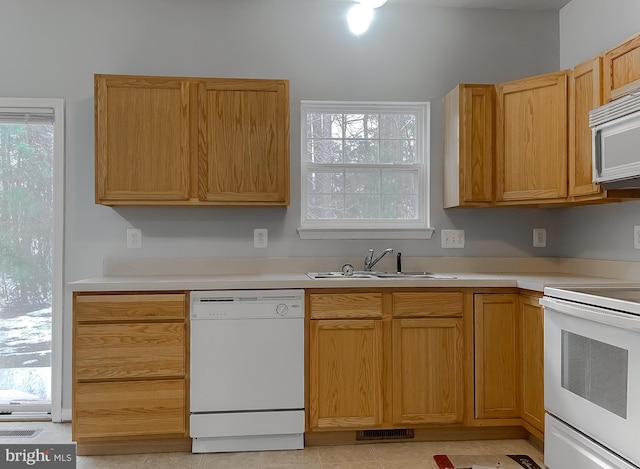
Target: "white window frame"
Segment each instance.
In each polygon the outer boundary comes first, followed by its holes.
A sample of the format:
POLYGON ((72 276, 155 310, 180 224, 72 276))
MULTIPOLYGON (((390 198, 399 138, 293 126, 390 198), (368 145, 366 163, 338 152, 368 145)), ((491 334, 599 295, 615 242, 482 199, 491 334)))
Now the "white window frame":
MULTIPOLYGON (((20 109, 42 109, 53 110, 54 120, 53 126, 54 132, 53 157, 53 197, 54 209, 52 308, 51 395, 51 417, 54 422, 63 422, 62 410, 63 340, 64 305, 64 198, 65 120, 65 110, 64 99, 56 98, 0 98, 0 107, 20 109)), ((28 407, 20 407, 20 411, 28 411, 28 407)))
MULTIPOLYGON (((430 226, 430 202, 429 185, 430 163, 430 102, 363 102, 341 101, 323 101, 301 100, 301 222, 298 232, 300 239, 430 239, 435 231, 430 226), (383 112, 411 113, 417 115, 416 144, 416 152, 417 164, 406 167, 418 169, 418 191, 419 207, 418 218, 414 220, 306 220, 307 198, 307 174, 309 168, 316 165, 305 160, 307 148, 307 114, 312 112, 329 113, 371 114, 383 112)), ((354 165, 354 167, 366 167, 363 165, 354 165)))

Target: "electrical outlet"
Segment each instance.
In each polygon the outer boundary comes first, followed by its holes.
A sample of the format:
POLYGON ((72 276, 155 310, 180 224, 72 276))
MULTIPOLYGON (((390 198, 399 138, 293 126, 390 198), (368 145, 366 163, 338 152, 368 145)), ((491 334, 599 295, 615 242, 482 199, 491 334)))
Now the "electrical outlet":
POLYGON ((126 236, 127 248, 133 248, 137 249, 142 247, 142 238, 141 229, 128 228, 126 232, 126 236))
POLYGON ((464 248, 465 242, 465 234, 464 230, 441 230, 441 248, 464 248))
POLYGON ((533 246, 536 247, 546 247, 546 229, 544 228, 534 228, 533 231, 533 246))
POLYGON ((640 225, 636 225, 635 227, 634 225, 634 248, 636 249, 640 249, 640 225))
POLYGON ((266 229, 254 229, 254 248, 266 248, 268 245, 268 230, 266 229))

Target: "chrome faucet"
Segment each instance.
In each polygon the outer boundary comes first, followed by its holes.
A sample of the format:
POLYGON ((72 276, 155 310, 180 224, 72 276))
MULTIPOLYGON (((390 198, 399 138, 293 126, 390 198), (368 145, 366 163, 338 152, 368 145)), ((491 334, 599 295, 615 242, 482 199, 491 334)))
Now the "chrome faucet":
POLYGON ((364 260, 364 271, 371 271, 371 268, 379 261, 388 253, 393 253, 393 248, 389 248, 385 250, 374 259, 373 260, 374 249, 369 249, 368 253, 364 260))

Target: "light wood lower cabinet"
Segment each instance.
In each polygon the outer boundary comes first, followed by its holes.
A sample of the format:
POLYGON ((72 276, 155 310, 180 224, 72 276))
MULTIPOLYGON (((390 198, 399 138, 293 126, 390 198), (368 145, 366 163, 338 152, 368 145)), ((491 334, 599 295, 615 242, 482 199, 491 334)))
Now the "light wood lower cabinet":
POLYGON ((459 318, 393 319, 393 424, 399 424, 462 423, 464 399, 463 366, 463 320, 459 318))
POLYGON ((516 339, 517 335, 517 316, 518 294, 478 294, 474 296, 475 388, 475 415, 476 419, 499 418, 519 418, 518 397, 520 369, 516 339))
POLYGON ((462 424, 464 412, 464 372, 463 291, 397 291, 382 289, 378 291, 359 291, 339 290, 328 293, 319 290, 308 292, 309 332, 309 427, 310 431, 329 430, 402 428, 433 424, 462 424))
POLYGON ((520 312, 519 316, 520 324, 520 344, 522 356, 521 405, 521 414, 524 421, 540 432, 544 432, 544 416, 545 412, 544 403, 544 314, 543 309, 539 304, 539 297, 524 295, 520 295, 519 300, 520 312))
POLYGON ((543 437, 544 427, 544 348, 543 310, 538 301, 540 296, 512 293, 474 294, 475 387, 475 416, 477 420, 490 419, 499 420, 521 418, 525 429, 539 437, 543 437))
POLYGON ((311 321, 310 342, 310 353, 313 358, 310 361, 310 427, 315 428, 366 428, 379 426, 382 422, 382 319, 364 319, 360 320, 339 319, 311 321))
POLYGON ((170 448, 185 451, 190 450, 187 413, 188 391, 188 352, 187 295, 180 293, 141 294, 131 293, 107 294, 74 293, 73 360, 73 400, 72 437, 78 444, 78 454, 95 454, 136 452, 142 447, 148 452, 170 448))

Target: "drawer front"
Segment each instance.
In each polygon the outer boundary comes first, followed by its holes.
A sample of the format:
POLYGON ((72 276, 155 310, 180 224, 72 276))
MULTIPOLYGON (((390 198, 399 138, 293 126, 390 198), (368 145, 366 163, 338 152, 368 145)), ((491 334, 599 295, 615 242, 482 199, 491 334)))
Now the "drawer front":
POLYGON ((392 294, 393 314, 394 317, 461 317, 463 314, 463 292, 398 292, 392 294))
POLYGON ((102 383, 76 383, 74 395, 75 404, 73 418, 74 438, 104 437, 169 434, 186 436, 186 415, 185 406, 186 386, 184 380, 148 380, 102 383))
POLYGON ((185 373, 185 323, 128 323, 126 324, 76 324, 74 342, 76 379, 136 378, 141 377, 182 377, 185 373))
POLYGON ((310 294, 310 315, 311 319, 361 318, 378 318, 382 317, 382 293, 348 293, 326 294, 310 294))
POLYGON ((184 319, 186 314, 186 296, 182 293, 175 294, 133 294, 111 295, 76 295, 74 302, 74 317, 76 321, 110 321, 114 320, 123 321, 129 320, 134 321, 146 318, 151 319, 184 319))

